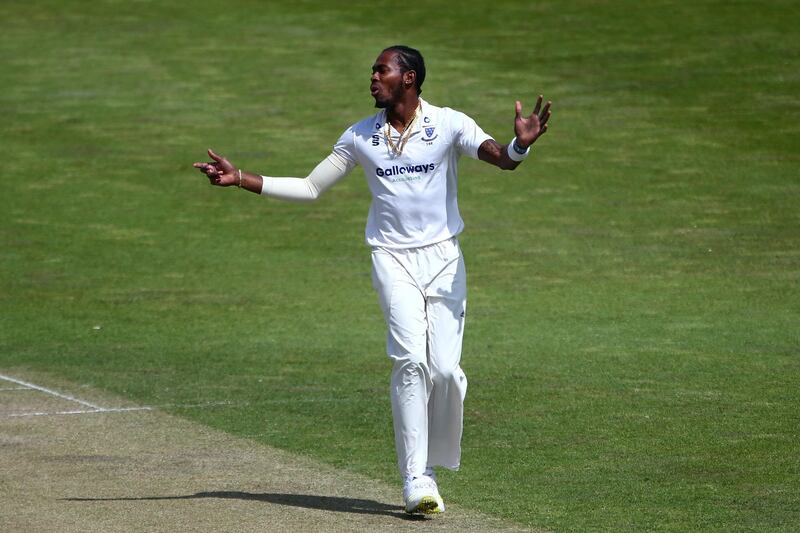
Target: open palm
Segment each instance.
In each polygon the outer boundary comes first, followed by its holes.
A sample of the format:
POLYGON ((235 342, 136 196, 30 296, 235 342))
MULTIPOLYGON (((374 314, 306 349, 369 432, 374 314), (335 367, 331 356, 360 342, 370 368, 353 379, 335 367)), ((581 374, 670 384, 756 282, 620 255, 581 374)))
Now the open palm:
POLYGON ((522 148, 527 147, 534 143, 537 139, 547 131, 547 123, 551 114, 550 110, 551 102, 549 101, 542 107, 543 96, 539 95, 535 106, 531 115, 526 117, 522 116, 522 105, 520 101, 516 101, 516 113, 514 129, 517 138, 517 142, 522 148))

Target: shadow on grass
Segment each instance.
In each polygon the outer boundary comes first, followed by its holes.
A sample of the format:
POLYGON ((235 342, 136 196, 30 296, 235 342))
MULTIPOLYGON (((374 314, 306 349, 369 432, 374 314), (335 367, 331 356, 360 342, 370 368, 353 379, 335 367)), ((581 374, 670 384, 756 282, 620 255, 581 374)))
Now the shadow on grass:
POLYGON ((61 501, 84 502, 142 501, 184 500, 208 498, 235 499, 254 501, 312 509, 360 514, 381 515, 410 520, 425 520, 424 515, 409 515, 405 513, 402 507, 386 504, 372 500, 336 497, 311 495, 270 493, 254 493, 235 491, 207 491, 189 495, 105 498, 62 498, 61 501))

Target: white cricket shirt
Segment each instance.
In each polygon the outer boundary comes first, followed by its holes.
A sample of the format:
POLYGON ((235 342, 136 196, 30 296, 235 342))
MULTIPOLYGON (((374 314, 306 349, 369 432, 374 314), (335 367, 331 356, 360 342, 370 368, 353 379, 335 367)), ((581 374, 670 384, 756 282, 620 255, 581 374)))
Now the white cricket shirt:
MULTIPOLYGON (((396 155, 385 140, 387 122, 385 109, 345 130, 332 151, 346 163, 348 173, 357 163, 363 167, 372 196, 365 233, 367 245, 394 248, 419 247, 443 241, 459 234, 464 226, 457 204, 457 161, 462 153, 477 159, 479 146, 490 137, 467 115, 449 108, 435 107, 421 99, 421 114, 413 126, 411 135, 401 154, 396 155)), ((398 145, 400 134, 389 125, 393 142, 398 145)))

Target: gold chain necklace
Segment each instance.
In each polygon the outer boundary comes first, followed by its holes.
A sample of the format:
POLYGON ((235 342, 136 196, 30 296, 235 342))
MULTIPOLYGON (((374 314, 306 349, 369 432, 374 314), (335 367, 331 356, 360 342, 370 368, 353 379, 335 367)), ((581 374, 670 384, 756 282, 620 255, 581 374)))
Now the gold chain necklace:
POLYGON ((400 135, 400 136, 396 145, 393 140, 390 133, 391 126, 387 115, 386 128, 384 134, 387 144, 394 153, 397 156, 401 155, 406 144, 410 138, 412 131, 412 127, 421 113, 421 102, 415 111, 414 115, 409 123, 400 135))

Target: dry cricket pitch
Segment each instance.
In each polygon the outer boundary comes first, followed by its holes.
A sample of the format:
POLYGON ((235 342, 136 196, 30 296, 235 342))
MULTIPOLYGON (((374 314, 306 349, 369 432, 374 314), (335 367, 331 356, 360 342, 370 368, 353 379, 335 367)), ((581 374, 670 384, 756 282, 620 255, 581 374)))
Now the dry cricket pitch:
POLYGON ((394 487, 196 424, 149 407, 141 407, 50 376, 19 369, 0 370, 0 531, 45 531, 238 531, 521 531, 525 529, 448 503, 447 513, 433 518, 410 518, 403 512, 399 486, 394 487))

